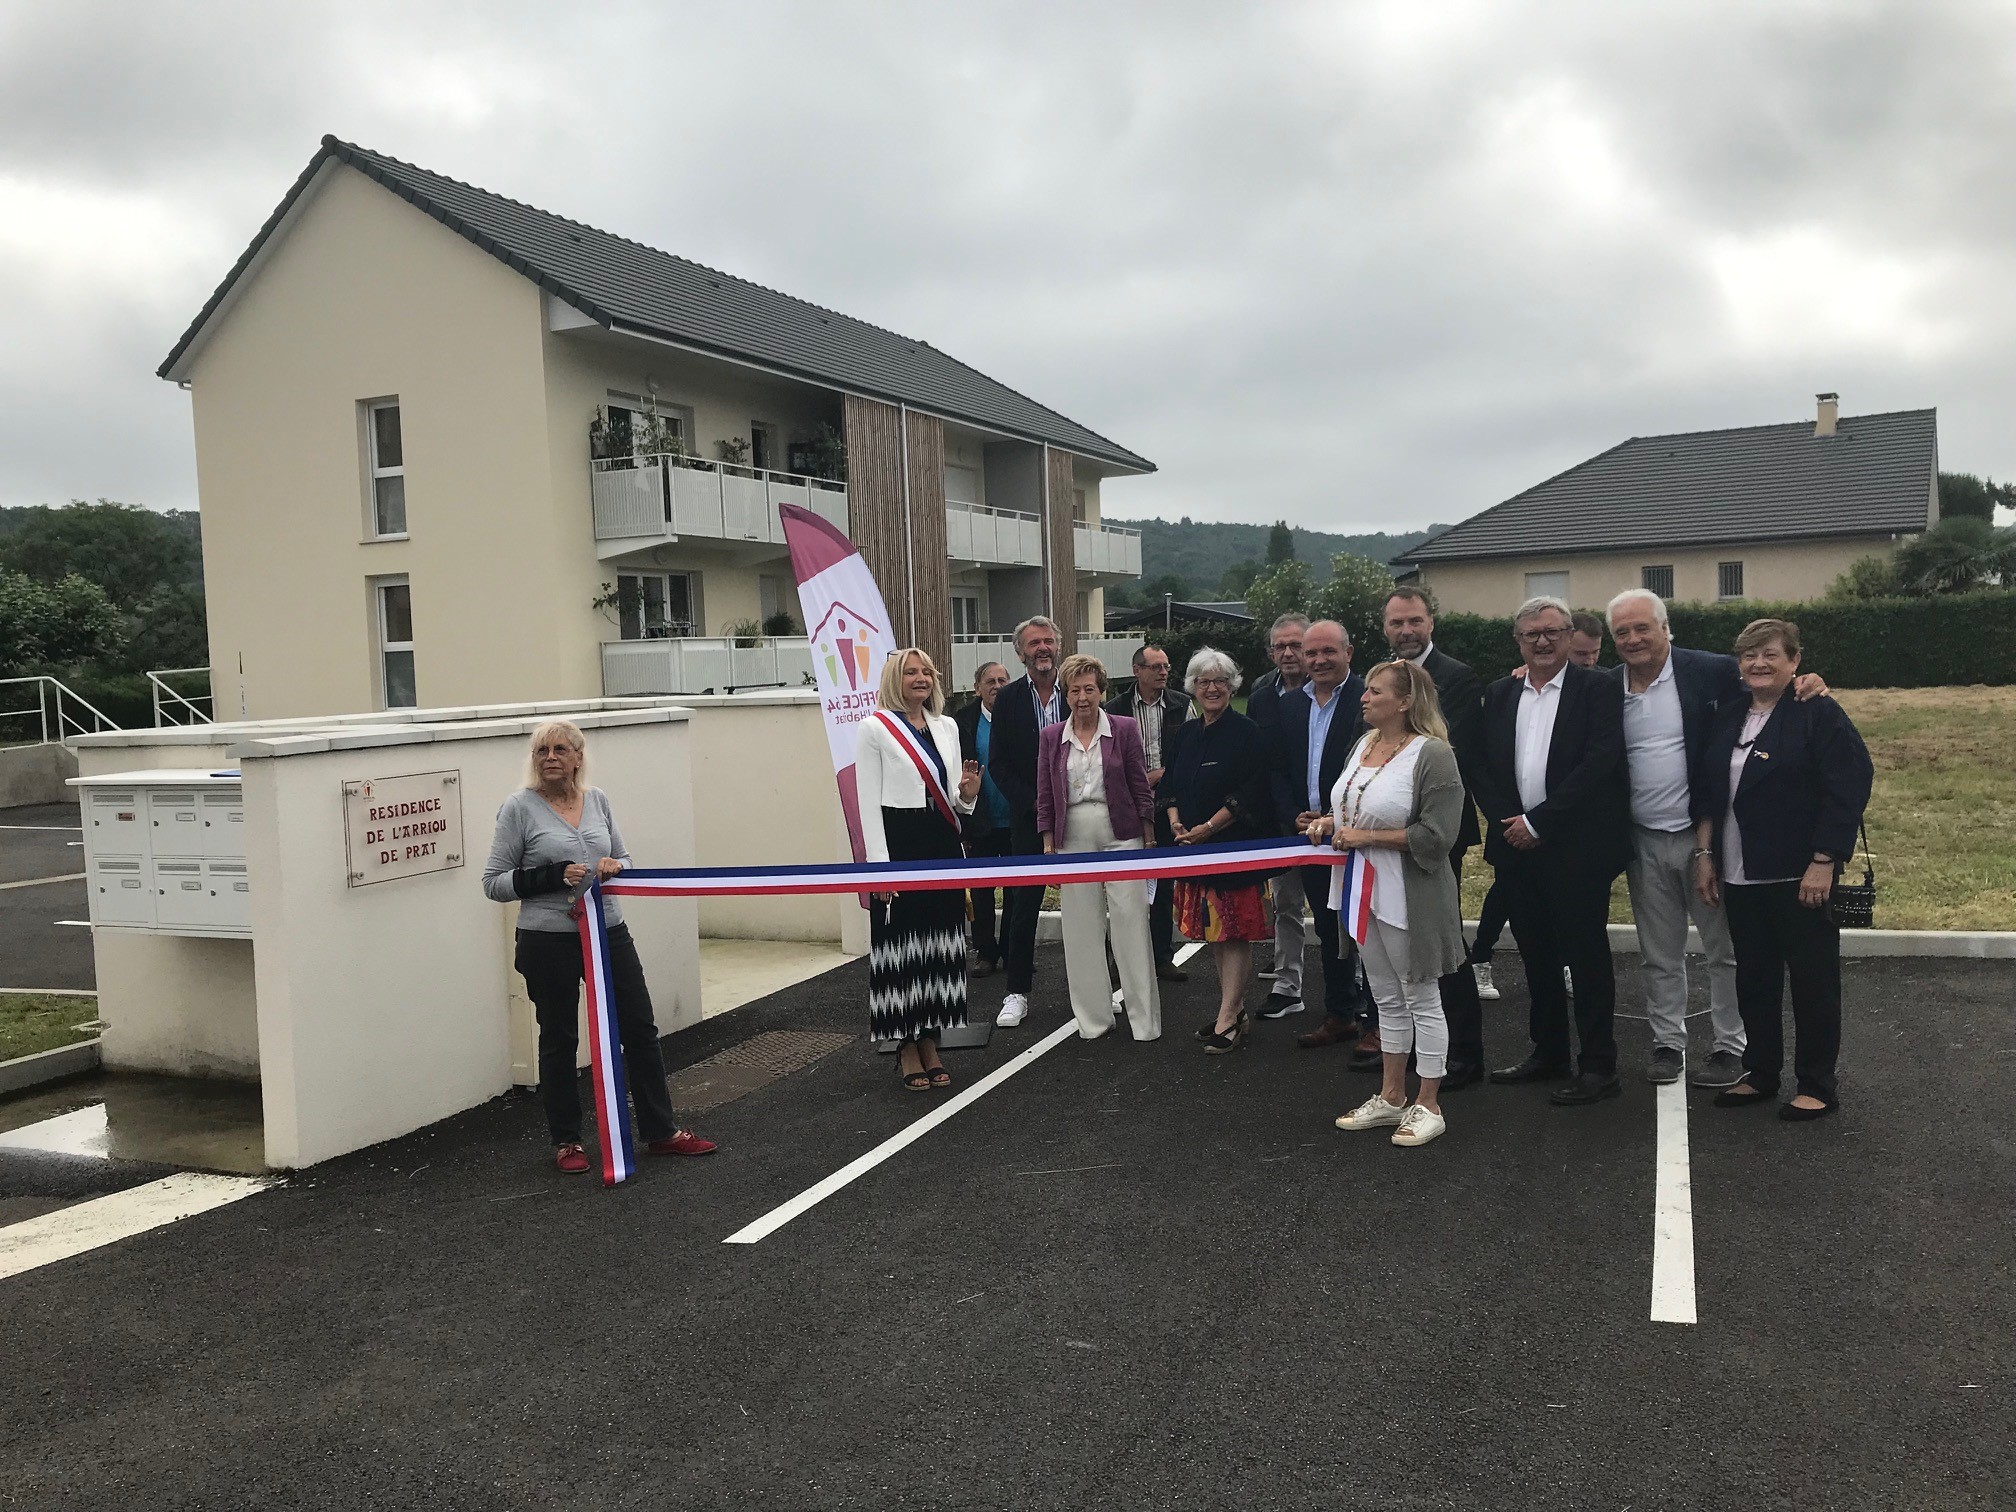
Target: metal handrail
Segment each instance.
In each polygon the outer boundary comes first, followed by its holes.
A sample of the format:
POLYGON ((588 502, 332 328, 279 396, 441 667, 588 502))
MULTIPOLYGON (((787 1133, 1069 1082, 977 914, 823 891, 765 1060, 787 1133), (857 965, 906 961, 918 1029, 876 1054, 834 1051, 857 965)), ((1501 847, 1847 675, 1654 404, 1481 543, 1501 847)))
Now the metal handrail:
POLYGON ((778 469, 704 458, 690 453, 659 452, 612 458, 591 458, 591 471, 632 470, 653 462, 683 467, 690 470, 723 473, 745 477, 760 481, 776 481, 789 486, 816 486, 826 490, 845 491, 847 486, 844 480, 797 474, 778 469))
POLYGON ((1104 522, 1093 522, 1077 521, 1076 524, 1082 525, 1089 529, 1093 529, 1113 534, 1139 538, 1142 533, 1139 528, 1105 524, 1104 522))
POLYGON ((995 517, 1035 522, 1040 521, 1040 516, 1034 513, 999 508, 963 501, 947 500, 947 509, 957 509, 973 513, 990 515, 995 517))
POLYGON ((196 707, 196 703, 167 683, 167 678, 201 674, 207 679, 210 669, 203 666, 146 671, 145 675, 151 686, 153 722, 155 728, 190 725, 197 723, 214 723, 214 693, 196 695, 196 700, 210 704, 211 712, 207 713, 196 707), (177 704, 187 711, 186 717, 175 717, 177 704), (164 695, 169 702, 164 706, 164 695))
POLYGON ((34 688, 35 704, 25 707, 0 709, 0 720, 32 716, 38 720, 39 739, 24 744, 58 744, 71 736, 121 730, 122 726, 52 675, 44 675, 0 679, 0 689, 17 686, 34 688), (65 707, 66 699, 91 717, 89 724, 65 707))

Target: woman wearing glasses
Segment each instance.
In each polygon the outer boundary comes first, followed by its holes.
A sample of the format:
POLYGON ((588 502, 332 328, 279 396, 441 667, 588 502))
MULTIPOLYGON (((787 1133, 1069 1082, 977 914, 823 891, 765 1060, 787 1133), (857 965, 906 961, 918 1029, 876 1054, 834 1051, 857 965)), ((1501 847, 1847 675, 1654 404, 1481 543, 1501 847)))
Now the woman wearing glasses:
MULTIPOLYGON (((1165 738, 1164 775, 1155 797, 1179 846, 1252 840, 1272 834, 1267 753, 1261 730, 1230 705, 1242 679, 1236 665, 1225 653, 1206 646, 1190 658, 1184 686, 1198 713, 1165 738)), ((1220 1003, 1215 1019, 1198 1033, 1207 1053, 1226 1054, 1243 1044, 1250 1022, 1243 998, 1253 971, 1253 943, 1274 938, 1265 882, 1252 874, 1238 873, 1174 881, 1175 920, 1185 937, 1210 943, 1220 982, 1220 1003)))

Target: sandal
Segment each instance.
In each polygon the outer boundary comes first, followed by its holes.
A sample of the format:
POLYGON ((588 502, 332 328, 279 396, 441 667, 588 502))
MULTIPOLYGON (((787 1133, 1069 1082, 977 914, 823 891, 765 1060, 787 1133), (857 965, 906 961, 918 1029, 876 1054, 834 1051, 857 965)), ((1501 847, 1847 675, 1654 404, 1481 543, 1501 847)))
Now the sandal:
POLYGON ((949 1088, 952 1084, 952 1078, 948 1070, 941 1064, 926 1070, 930 1086, 940 1089, 949 1088))

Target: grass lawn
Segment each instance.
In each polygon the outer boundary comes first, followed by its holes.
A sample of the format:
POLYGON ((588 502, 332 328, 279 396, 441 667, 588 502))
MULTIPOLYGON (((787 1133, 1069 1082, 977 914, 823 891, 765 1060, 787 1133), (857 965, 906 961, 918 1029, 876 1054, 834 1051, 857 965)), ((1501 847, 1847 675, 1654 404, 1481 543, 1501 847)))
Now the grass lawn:
MULTIPOLYGON (((1838 695, 1871 750, 1876 782, 1866 818, 1878 884, 1875 927, 1889 929, 2016 930, 2016 716, 2016 688, 1960 688, 1844 691, 1838 695)), ((1463 908, 1465 918, 1476 918, 1491 871, 1473 851, 1464 869, 1463 908)), ((1622 879, 1612 895, 1611 922, 1631 922, 1622 879)))
POLYGON ((97 999, 89 996, 57 996, 0 990, 0 1062, 93 1038, 95 1032, 77 1030, 74 1026, 92 1021, 97 1013, 97 999))

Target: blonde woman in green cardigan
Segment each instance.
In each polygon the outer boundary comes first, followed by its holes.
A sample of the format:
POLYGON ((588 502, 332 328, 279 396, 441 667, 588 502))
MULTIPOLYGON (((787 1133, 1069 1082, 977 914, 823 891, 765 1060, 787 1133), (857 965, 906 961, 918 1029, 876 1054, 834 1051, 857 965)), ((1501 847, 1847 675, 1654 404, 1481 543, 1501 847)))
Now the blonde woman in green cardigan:
MULTIPOLYGON (((1447 860, 1462 818, 1463 786, 1431 677, 1414 663, 1390 660, 1368 673, 1361 703, 1367 728, 1331 792, 1331 813, 1311 823, 1311 842, 1359 852, 1372 871, 1371 924, 1362 950, 1366 971, 1378 1008, 1383 1066, 1383 1089, 1335 1122, 1345 1130, 1391 1127, 1395 1145, 1416 1146, 1430 1142, 1447 1130, 1437 1097, 1450 1042, 1437 979, 1457 969, 1465 954, 1456 884, 1447 860), (1411 1105, 1406 1095, 1406 1071, 1411 1053, 1421 1082, 1411 1105)), ((1331 907, 1341 906, 1342 868, 1333 877, 1331 907)))

